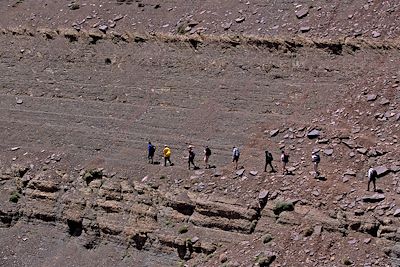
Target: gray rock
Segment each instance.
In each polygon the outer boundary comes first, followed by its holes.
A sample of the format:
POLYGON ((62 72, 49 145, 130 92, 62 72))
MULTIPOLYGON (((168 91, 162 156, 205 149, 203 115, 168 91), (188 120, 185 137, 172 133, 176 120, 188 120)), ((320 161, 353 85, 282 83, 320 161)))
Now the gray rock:
POLYGON ((322 232, 322 226, 320 225, 318 225, 314 227, 314 230, 313 235, 318 236, 320 236, 322 232))
POLYGON ((259 201, 266 201, 268 197, 269 193, 269 191, 267 190, 262 190, 259 194, 258 199, 259 197, 259 201))
POLYGON ((368 94, 367 97, 367 101, 375 101, 377 99, 377 95, 375 94, 368 94))
POLYGON ((259 266, 269 266, 275 261, 276 257, 277 256, 273 253, 269 251, 265 251, 267 252, 263 252, 258 255, 258 262, 259 266))
POLYGON ((108 26, 106 25, 100 25, 99 28, 99 30, 105 33, 108 29, 108 26))
POLYGON ((395 120, 398 121, 400 120, 400 112, 396 115, 395 120))
POLYGON ((381 33, 377 31, 372 31, 372 36, 373 38, 377 38, 381 36, 381 33))
POLYGON ((368 157, 377 157, 378 155, 378 151, 377 153, 376 149, 373 148, 369 150, 367 154, 368 157))
POLYGON ((305 7, 295 12, 297 18, 299 19, 303 18, 308 15, 309 11, 309 8, 307 7, 305 7))
POLYGON ((223 172, 219 170, 215 170, 214 173, 214 177, 218 177, 223 175, 223 172))
POLYGON ((393 171, 391 172, 396 173, 400 171, 400 166, 398 165, 394 165, 390 167, 390 171, 393 171))
POLYGON ((383 105, 387 105, 391 102, 387 99, 385 98, 382 98, 379 102, 379 104, 383 105))
POLYGON ((72 10, 76 10, 80 8, 80 5, 77 3, 73 2, 69 4, 68 5, 69 9, 72 10))
POLYGON ((316 190, 315 190, 311 192, 312 194, 313 195, 317 197, 320 195, 320 192, 316 190))
POLYGON ((384 117, 389 118, 393 117, 397 114, 396 113, 392 111, 388 111, 384 113, 384 117))
POLYGON ((221 25, 224 30, 226 30, 230 29, 231 25, 232 27, 232 22, 228 22, 230 23, 224 23, 221 25))
POLYGON ((275 136, 279 133, 279 129, 275 129, 271 131, 270 132, 270 137, 274 137, 275 136))
POLYGON ((325 155, 330 156, 332 155, 334 150, 332 149, 325 149, 324 152, 325 155))
POLYGON ((240 18, 236 18, 235 21, 237 23, 243 23, 241 22, 245 21, 245 17, 238 17, 240 18))
POLYGON ((22 99, 18 99, 17 98, 16 103, 20 105, 21 104, 23 104, 23 100, 22 99))
POLYGON ((352 170, 346 170, 344 174, 345 177, 346 175, 349 176, 354 176, 355 177, 356 176, 356 172, 355 172, 352 170))
POLYGON ((366 244, 367 244, 371 242, 371 238, 366 238, 362 241, 366 244))
POLYGON ((396 209, 394 213, 393 214, 394 217, 400 217, 400 209, 396 209))
POLYGON ((118 21, 124 18, 126 16, 120 15, 116 15, 118 16, 114 17, 113 21, 118 21))
POLYGON ((351 149, 355 147, 355 143, 354 141, 349 139, 344 139, 346 140, 342 140, 343 145, 344 144, 351 149))
POLYGON ((320 131, 319 131, 315 129, 311 130, 313 131, 308 132, 307 137, 311 139, 316 138, 320 136, 320 131))
POLYGON ((219 257, 219 259, 220 263, 224 263, 227 262, 228 259, 226 254, 224 253, 222 253, 219 257))
POLYGON ((368 150, 364 148, 360 148, 356 150, 358 151, 357 152, 364 155, 367 154, 368 150))
POLYGON ((378 202, 379 202, 385 199, 385 196, 382 194, 377 193, 371 196, 365 196, 362 198, 363 202, 373 203, 378 202))
POLYGON ((267 190, 262 190, 259 194, 259 196, 258 196, 260 208, 263 209, 267 203, 269 195, 269 191, 267 190))
POLYGON ((310 31, 311 28, 308 26, 303 26, 301 27, 300 28, 300 32, 304 32, 302 33, 310 31))
POLYGON ((245 170, 246 169, 241 169, 237 171, 236 172, 237 177, 238 176, 242 176, 244 174, 245 170))
POLYGON ((190 239, 192 240, 190 240, 192 244, 195 244, 199 239, 200 238, 196 236, 192 238, 190 239))
POLYGON ((379 167, 375 167, 376 172, 377 170, 378 177, 382 177, 389 173, 390 171, 387 167, 383 166, 377 166, 379 167))
POLYGON ((251 171, 249 172, 252 176, 256 176, 258 173, 258 171, 251 171))

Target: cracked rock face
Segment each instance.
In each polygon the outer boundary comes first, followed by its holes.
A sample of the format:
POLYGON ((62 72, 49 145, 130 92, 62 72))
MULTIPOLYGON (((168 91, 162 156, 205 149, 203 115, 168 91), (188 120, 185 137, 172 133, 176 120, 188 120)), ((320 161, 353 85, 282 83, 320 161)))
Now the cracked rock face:
POLYGON ((203 1, 134 1, 30 1, 0 1, 0 87, 1 150, 0 158, 0 266, 210 266, 340 266, 347 263, 365 266, 397 266, 399 233, 399 135, 398 62, 399 8, 394 1, 329 1, 313 1, 312 5, 279 1, 203 1), (378 168, 377 192, 367 192, 367 172, 370 166, 378 168), (196 170, 188 170, 186 157, 188 144, 194 145, 196 170), (232 164, 231 153, 234 144, 241 150, 237 173, 232 164), (171 146, 173 164, 164 167, 163 145, 171 146), (148 140, 157 147, 152 163, 146 158, 148 140), (212 149, 209 165, 205 169, 203 150, 206 145, 212 149), (281 149, 290 154, 285 173, 280 158, 281 149), (274 159, 265 172, 265 150, 271 151, 274 159), (317 166, 310 160, 312 151, 320 151, 321 161, 317 166))

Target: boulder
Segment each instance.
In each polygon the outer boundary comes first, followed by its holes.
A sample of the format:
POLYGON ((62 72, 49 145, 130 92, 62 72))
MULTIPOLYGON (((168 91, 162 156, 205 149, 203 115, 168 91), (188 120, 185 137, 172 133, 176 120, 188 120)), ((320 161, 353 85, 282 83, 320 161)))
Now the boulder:
POLYGON ((311 130, 309 133, 308 131, 307 137, 311 139, 318 138, 320 135, 320 131, 319 131, 315 129, 311 130))
POLYGON ((372 36, 373 38, 377 38, 381 36, 381 33, 377 31, 372 31, 372 36))
POLYGON ((262 190, 259 194, 258 198, 259 202, 259 203, 262 208, 265 207, 266 204, 268 199, 269 193, 269 191, 267 190, 262 190))
POLYGON ((279 129, 275 129, 271 131, 270 132, 270 137, 274 137, 275 136, 279 133, 279 129))
POLYGON ((351 149, 355 147, 355 143, 354 141, 349 139, 344 139, 346 140, 342 140, 342 143, 346 145, 347 147, 351 149))
POLYGON ((104 33, 108 30, 108 26, 106 25, 100 25, 99 28, 99 30, 103 32, 104 33))
POLYGON ((334 150, 330 148, 329 149, 325 149, 324 152, 325 155, 330 156, 332 155, 334 150))
POLYGON ((368 94, 367 97, 367 101, 375 101, 377 99, 377 95, 375 94, 368 94))
POLYGON ((311 28, 308 26, 303 26, 301 27, 300 28, 300 32, 304 32, 302 33, 310 31, 311 28))
POLYGON ((308 15, 309 11, 309 8, 307 7, 305 7, 295 12, 297 18, 300 19, 308 15))
POLYGON ((256 176, 258 173, 258 171, 251 171, 249 172, 252 176, 256 176))
POLYGON ((258 256, 258 260, 257 261, 259 266, 262 267, 267 267, 271 265, 275 260, 276 259, 276 255, 274 253, 267 251, 262 253, 258 256))
POLYGON ((387 167, 383 166, 377 166, 379 167, 375 167, 375 169, 377 172, 378 177, 382 177, 389 173, 390 171, 387 167))
POLYGON ((360 148, 356 150, 358 151, 357 152, 363 155, 367 154, 368 150, 365 148, 360 148))
POLYGON ((395 210, 393 214, 394 217, 400 217, 400 209, 399 208, 395 210))
POLYGON ((241 169, 237 171, 236 172, 237 177, 238 176, 242 176, 244 174, 245 170, 246 169, 241 169))
POLYGON ((320 225, 318 225, 314 227, 313 235, 314 234, 316 236, 320 236, 322 232, 322 226, 320 225))
POLYGON ((391 102, 387 99, 385 98, 382 98, 379 102, 379 104, 383 105, 387 105, 391 102))
POLYGON ((400 171, 400 166, 398 165, 394 165, 390 167, 390 171, 393 171, 391 172, 396 173, 400 171))
POLYGON ((352 170, 346 170, 344 174, 342 175, 347 176, 354 176, 355 177, 356 176, 356 172, 355 172, 352 170))

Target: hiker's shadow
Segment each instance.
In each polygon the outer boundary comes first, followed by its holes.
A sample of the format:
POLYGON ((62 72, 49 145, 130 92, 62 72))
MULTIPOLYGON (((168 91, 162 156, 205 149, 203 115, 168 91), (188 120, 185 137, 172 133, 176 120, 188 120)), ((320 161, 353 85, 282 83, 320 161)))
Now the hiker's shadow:
POLYGON ((328 179, 324 176, 319 176, 321 175, 317 176, 314 178, 321 181, 325 181, 328 179))

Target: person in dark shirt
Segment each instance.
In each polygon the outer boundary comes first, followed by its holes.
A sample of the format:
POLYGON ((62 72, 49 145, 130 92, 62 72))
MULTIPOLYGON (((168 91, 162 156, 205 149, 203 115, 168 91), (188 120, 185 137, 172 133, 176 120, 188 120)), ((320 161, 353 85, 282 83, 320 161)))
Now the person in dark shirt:
POLYGON ((188 165, 189 171, 192 164, 193 165, 193 169, 196 169, 197 168, 194 162, 195 154, 193 150, 193 146, 189 146, 188 149, 188 165))
POLYGON ((207 145, 204 150, 204 158, 205 166, 206 170, 208 168, 210 168, 209 162, 209 158, 211 155, 211 151, 209 147, 207 145))
POLYGON ((265 165, 264 172, 268 171, 267 170, 267 168, 268 164, 271 168, 271 172, 275 172, 275 170, 272 164, 273 158, 272 154, 267 150, 265 152, 265 165))
POLYGON ((148 145, 148 162, 152 164, 154 163, 153 160, 156 148, 153 144, 152 146, 152 144, 149 140, 148 145))

